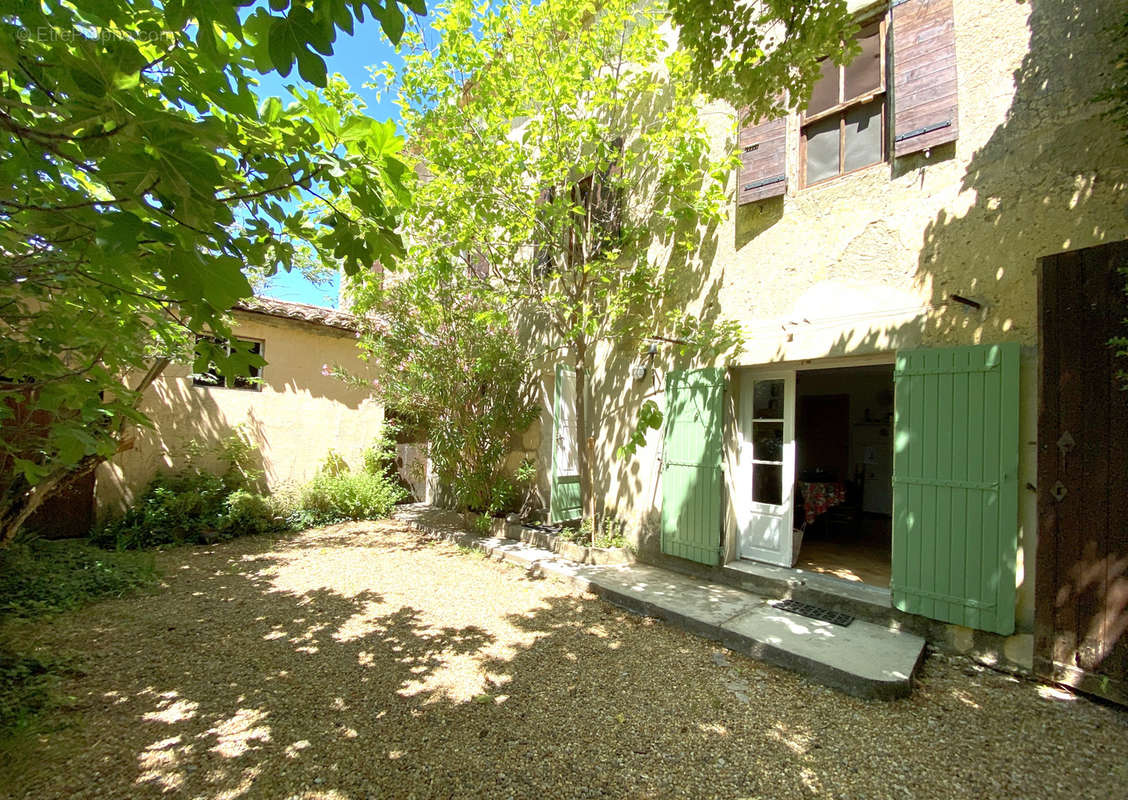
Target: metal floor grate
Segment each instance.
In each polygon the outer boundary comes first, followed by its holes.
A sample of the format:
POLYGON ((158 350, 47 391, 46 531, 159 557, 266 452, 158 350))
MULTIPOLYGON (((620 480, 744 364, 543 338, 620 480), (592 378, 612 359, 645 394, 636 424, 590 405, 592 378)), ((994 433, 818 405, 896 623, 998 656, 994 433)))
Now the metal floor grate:
POLYGON ((774 608, 844 627, 849 625, 855 620, 854 616, 829 610, 816 606, 789 599, 775 602, 771 604, 774 608))

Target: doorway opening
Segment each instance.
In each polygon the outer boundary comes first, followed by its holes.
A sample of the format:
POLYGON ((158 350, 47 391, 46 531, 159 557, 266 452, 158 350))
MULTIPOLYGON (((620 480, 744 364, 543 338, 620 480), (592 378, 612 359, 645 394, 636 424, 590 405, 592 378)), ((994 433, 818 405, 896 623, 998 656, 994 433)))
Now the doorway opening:
POLYGON ((889 587, 891 571, 894 378, 892 365, 869 366, 797 371, 795 382, 795 433, 796 453, 793 522, 799 546, 795 567, 877 587, 889 587))

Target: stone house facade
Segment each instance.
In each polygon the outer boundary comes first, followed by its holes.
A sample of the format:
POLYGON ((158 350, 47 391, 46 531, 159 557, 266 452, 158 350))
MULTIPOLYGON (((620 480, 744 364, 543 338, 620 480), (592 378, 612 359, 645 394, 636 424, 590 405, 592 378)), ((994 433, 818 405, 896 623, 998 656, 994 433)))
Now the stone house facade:
MULTIPOLYGON (((828 66, 806 113, 753 122, 738 132, 743 166, 732 178, 733 203, 724 223, 704 232, 702 247, 683 278, 690 305, 699 315, 739 320, 746 341, 742 352, 722 364, 684 364, 660 341, 649 355, 605 348, 592 358, 596 494, 604 514, 624 521, 641 558, 755 588, 774 585, 829 605, 851 607, 993 661, 1029 670, 1036 660, 1040 513, 1046 498, 1038 476, 1048 443, 1039 441, 1039 409, 1047 397, 1041 359, 1046 343, 1043 258, 1127 240, 1128 146, 1092 97, 1111 77, 1116 47, 1107 30, 1122 11, 1117 2, 900 0, 853 4, 862 23, 863 55, 847 69, 828 66), (626 461, 614 458, 647 397, 665 410, 664 428, 626 461)), ((546 369, 538 456, 553 517, 575 516, 573 389, 566 371, 546 369)), ((731 131, 719 120, 714 131, 718 150, 731 142, 731 131)), ((735 111, 721 102, 710 110, 709 120, 731 119, 735 111)))

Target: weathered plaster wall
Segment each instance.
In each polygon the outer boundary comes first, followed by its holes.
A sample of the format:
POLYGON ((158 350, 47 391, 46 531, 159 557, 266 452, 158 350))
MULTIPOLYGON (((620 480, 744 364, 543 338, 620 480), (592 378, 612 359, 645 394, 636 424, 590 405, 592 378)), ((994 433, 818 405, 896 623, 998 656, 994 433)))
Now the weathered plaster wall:
POLYGON ((264 340, 264 356, 269 363, 263 368, 261 392, 193 385, 188 365, 172 364, 153 385, 142 408, 155 423, 154 428, 136 430, 134 446, 97 470, 96 501, 99 514, 116 512, 127 506, 159 471, 171 471, 184 466, 187 442, 216 443, 241 424, 258 447, 266 480, 271 487, 309 480, 331 448, 343 456, 353 468, 361 466, 361 454, 378 434, 383 421, 383 409, 360 391, 322 374, 322 364, 339 364, 358 373, 366 368, 357 357, 356 338, 350 333, 328 327, 261 315, 236 312, 236 336, 264 340))
MULTIPOLYGON (((1037 358, 1037 259, 1042 255, 1128 238, 1128 152, 1119 133, 1089 100, 1109 79, 1114 50, 1104 31, 1122 8, 1117 0, 1078 3, 1061 0, 954 0, 961 136, 954 145, 876 166, 809 189, 798 189, 798 121, 790 120, 789 190, 787 196, 732 210, 723 224, 705 232, 697 258, 685 266, 686 304, 700 316, 738 318, 749 341, 737 365, 779 363, 824 365, 818 359, 893 352, 899 348, 1013 341, 1023 343, 1020 487, 1036 484, 1037 358), (948 301, 952 292, 984 303, 978 312, 948 301)), ((665 347, 645 380, 633 381, 628 370, 641 360, 633 352, 604 350, 594 356, 593 398, 600 425, 593 431, 599 466, 597 481, 607 511, 631 523, 641 550, 656 549, 660 488, 659 437, 655 433, 630 462, 615 461, 613 453, 631 431, 640 402, 650 396, 664 406, 663 381, 677 359, 665 347)), ((1033 616, 1033 559, 1036 525, 1035 493, 1022 487, 1018 623, 1029 632, 1033 616)), ((718 103, 706 111, 719 149, 731 140, 731 110, 718 103)))

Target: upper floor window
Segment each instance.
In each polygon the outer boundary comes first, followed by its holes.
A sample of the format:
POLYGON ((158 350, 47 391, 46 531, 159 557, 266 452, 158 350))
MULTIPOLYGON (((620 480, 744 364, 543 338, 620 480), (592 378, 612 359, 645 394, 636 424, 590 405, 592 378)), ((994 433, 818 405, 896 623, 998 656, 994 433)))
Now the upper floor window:
POLYGON ((886 148, 886 84, 885 23, 883 19, 864 26, 856 38, 862 52, 846 66, 840 66, 827 59, 822 62, 822 76, 816 84, 802 121, 801 136, 801 185, 808 186, 884 161, 886 148))
MULTIPOLYGON (((536 243, 534 251, 534 269, 536 275, 543 277, 551 274, 554 258, 561 257, 567 266, 579 265, 600 257, 618 245, 622 234, 624 199, 621 183, 620 167, 613 161, 604 169, 584 176, 562 192, 551 186, 540 194, 537 222, 537 233, 541 240, 536 243)), ((613 149, 622 148, 622 139, 612 141, 613 149)))
MULTIPOLYGON (((193 386, 221 387, 254 391, 261 391, 261 367, 251 365, 249 376, 236 375, 232 376, 225 376, 213 362, 208 368, 207 372, 193 374, 193 386)), ((247 345, 250 353, 261 356, 263 352, 263 341, 259 340, 239 338, 238 341, 247 345)), ((225 348, 230 353, 230 344, 224 340, 201 336, 197 336, 197 343, 206 340, 225 348)))

